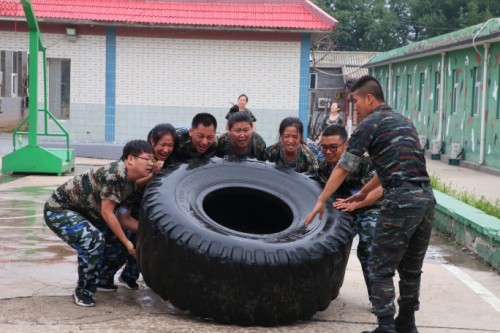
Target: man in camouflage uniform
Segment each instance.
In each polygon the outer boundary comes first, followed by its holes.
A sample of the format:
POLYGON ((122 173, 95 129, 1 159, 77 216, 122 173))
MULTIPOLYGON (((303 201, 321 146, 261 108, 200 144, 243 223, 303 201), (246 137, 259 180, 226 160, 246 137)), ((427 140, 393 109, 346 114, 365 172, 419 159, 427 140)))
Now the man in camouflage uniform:
MULTIPOLYGON (((375 174, 374 168, 368 157, 364 154, 361 161, 356 170, 351 171, 344 181, 333 195, 337 199, 334 203, 334 207, 342 211, 349 212, 353 215, 356 226, 356 232, 359 237, 359 241, 357 249, 357 256, 361 265, 370 300, 371 300, 371 282, 369 270, 369 259, 372 247, 372 243, 374 236, 376 223, 379 213, 379 204, 378 200, 382 195, 382 189, 380 186, 370 193, 365 200, 358 202, 353 202, 349 203, 344 200, 358 192, 375 174)), ((345 151, 348 138, 347 132, 343 126, 337 125, 330 125, 322 133, 319 147, 326 158, 319 165, 318 173, 315 178, 324 187, 328 180, 331 173, 345 151)))
POLYGON ((371 333, 417 333, 414 314, 419 307, 419 298, 421 270, 430 239, 434 209, 436 204, 426 169, 424 156, 419 143, 418 134, 412 122, 385 104, 382 88, 376 79, 371 76, 363 76, 352 87, 353 99, 362 120, 353 134, 341 159, 331 175, 311 214, 306 218, 306 223, 310 223, 318 213, 323 216, 326 200, 340 185, 350 171, 355 169, 360 162, 362 156, 367 150, 375 168, 377 175, 348 201, 359 201, 378 185, 382 185, 384 192, 370 259, 372 278, 372 293, 373 311, 378 319, 378 327, 371 333), (396 269, 400 275, 399 287, 400 295, 398 299, 399 313, 394 321, 395 308, 394 303, 395 293, 393 279, 396 269))
POLYGON ((318 162, 316 157, 307 144, 303 139, 303 123, 298 117, 287 117, 281 121, 279 129, 280 141, 266 148, 265 153, 265 160, 275 163, 277 165, 291 168, 300 173, 308 173, 312 175, 316 174, 318 167, 318 162), (296 154, 293 160, 287 160, 285 149, 290 145, 294 147, 296 154))
POLYGON ((247 112, 243 111, 244 112, 237 112, 230 116, 228 122, 228 127, 229 131, 224 133, 218 137, 216 156, 221 157, 228 156, 242 158, 254 158, 260 160, 264 160, 264 153, 266 148, 266 144, 263 138, 257 133, 253 131, 252 120, 247 112))
POLYGON ((183 162, 193 158, 212 157, 214 156, 217 148, 216 134, 217 122, 214 116, 208 113, 200 113, 195 115, 192 121, 191 128, 188 130, 184 128, 177 129, 176 132, 179 143, 178 151, 174 152, 176 160, 183 162))
MULTIPOLYGON (((96 169, 92 169, 74 177, 56 189, 49 198, 44 207, 44 216, 47 226, 64 241, 77 251, 78 261, 78 282, 74 293, 75 303, 81 306, 95 306, 93 296, 99 286, 111 291, 118 289, 113 283, 113 277, 105 276, 106 271, 116 271, 115 267, 125 248, 131 255, 135 255, 134 245, 126 236, 122 227, 115 214, 115 209, 120 205, 126 206, 132 204, 136 189, 135 180, 146 176, 151 172, 155 161, 153 147, 144 140, 132 140, 125 145, 121 159, 96 169)), ((126 228, 137 229, 137 221, 126 220, 126 228)))

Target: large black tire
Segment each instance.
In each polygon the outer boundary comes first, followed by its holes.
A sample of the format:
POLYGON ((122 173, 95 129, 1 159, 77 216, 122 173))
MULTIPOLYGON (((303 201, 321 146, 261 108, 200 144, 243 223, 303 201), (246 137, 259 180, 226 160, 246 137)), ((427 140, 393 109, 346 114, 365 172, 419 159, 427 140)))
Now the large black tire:
POLYGON ((180 165, 165 170, 152 180, 145 192, 137 245, 138 261, 145 282, 154 291, 177 307, 200 317, 210 317, 220 322, 247 325, 273 326, 311 318, 318 311, 326 309, 339 292, 344 276, 352 240, 352 221, 349 215, 330 208, 326 213, 326 222, 317 218, 307 227, 303 222, 314 205, 321 189, 317 183, 306 176, 287 169, 280 168, 271 163, 252 160, 234 161, 213 158, 180 165))

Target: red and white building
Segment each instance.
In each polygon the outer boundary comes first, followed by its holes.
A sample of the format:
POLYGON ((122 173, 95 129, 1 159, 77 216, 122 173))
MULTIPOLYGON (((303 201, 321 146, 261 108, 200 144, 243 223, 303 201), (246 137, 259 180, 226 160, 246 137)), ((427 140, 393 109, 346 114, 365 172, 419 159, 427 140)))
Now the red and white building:
MULTIPOLYGON (((242 92, 249 96, 248 107, 258 119, 257 129, 269 145, 277 140, 279 122, 286 116, 299 116, 307 129, 308 112, 310 44, 330 32, 338 22, 307 0, 220 0, 216 1, 192 0, 163 1, 159 0, 32 0, 41 31, 48 61, 49 110, 58 117, 69 131, 73 142, 122 143, 131 139, 144 138, 153 126, 161 122, 168 122, 176 126, 189 126, 194 113, 209 112, 216 116, 220 131, 224 129, 226 112, 242 92)), ((20 5, 15 13, 1 5, 12 0, 0 0, 0 66, 3 75, 2 98, 13 98, 6 76, 22 66, 22 53, 28 51, 28 34, 23 11, 20 5)), ((16 73, 20 76, 14 85, 21 85, 23 73, 16 73)))

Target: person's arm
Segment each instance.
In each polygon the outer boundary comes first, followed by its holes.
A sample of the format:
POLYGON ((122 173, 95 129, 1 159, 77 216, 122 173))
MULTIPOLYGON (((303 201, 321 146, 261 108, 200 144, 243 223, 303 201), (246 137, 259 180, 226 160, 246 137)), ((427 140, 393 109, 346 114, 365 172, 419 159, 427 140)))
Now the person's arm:
POLYGON ((112 231, 122 243, 130 254, 134 256, 136 252, 133 244, 126 236, 119 222, 117 217, 114 212, 114 210, 117 204, 113 201, 108 199, 103 199, 101 203, 101 214, 104 220, 112 231))
POLYGON ((346 203, 355 202, 357 202, 365 200, 366 196, 377 187, 380 186, 380 182, 378 177, 376 173, 373 178, 366 184, 363 187, 359 192, 352 196, 346 199, 345 200, 346 203))
POLYGON ((164 161, 162 161, 158 160, 153 168, 152 172, 150 173, 146 176, 137 180, 136 179, 136 184, 139 189, 140 189, 144 188, 151 179, 163 169, 164 161))
POLYGON ((138 220, 132 217, 131 214, 131 210, 127 208, 122 208, 118 210, 117 217, 118 215, 118 220, 123 229, 126 229, 136 233, 138 232, 138 228, 139 224, 138 220))
POLYGON ((334 202, 333 206, 339 210, 347 212, 352 212, 363 207, 367 206, 371 204, 383 196, 383 190, 381 186, 377 186, 374 190, 370 191, 362 201, 356 201, 348 202, 347 199, 338 199, 334 202))
POLYGON ((153 177, 153 172, 151 172, 148 176, 141 178, 137 180, 136 181, 137 188, 141 188, 140 189, 144 188, 147 184, 153 177))
POLYGON ((317 214, 319 213, 320 220, 321 218, 322 220, 325 209, 325 203, 332 194, 338 189, 345 179, 349 173, 349 171, 337 165, 334 169, 329 178, 313 209, 306 219, 304 224, 310 224, 317 214))

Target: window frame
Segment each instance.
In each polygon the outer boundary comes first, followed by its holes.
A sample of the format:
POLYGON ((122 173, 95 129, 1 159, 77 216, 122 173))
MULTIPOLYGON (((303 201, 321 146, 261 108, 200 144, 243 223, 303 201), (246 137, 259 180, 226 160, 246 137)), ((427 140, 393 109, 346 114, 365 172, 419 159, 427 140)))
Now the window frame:
POLYGON ((434 96, 434 113, 438 112, 439 110, 439 103, 441 88, 441 73, 440 71, 436 71, 435 73, 435 77, 434 96))

